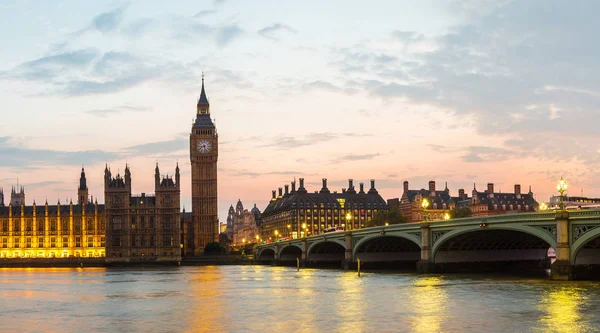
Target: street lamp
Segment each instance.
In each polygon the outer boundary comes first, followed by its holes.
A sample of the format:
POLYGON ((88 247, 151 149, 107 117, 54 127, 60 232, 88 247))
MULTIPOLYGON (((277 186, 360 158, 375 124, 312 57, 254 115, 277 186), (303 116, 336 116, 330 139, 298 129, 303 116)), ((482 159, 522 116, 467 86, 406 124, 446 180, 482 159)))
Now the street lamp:
POLYGON ((567 189, 568 185, 567 184, 563 179, 562 176, 561 178, 557 185, 556 186, 557 191, 560 193, 560 209, 563 210, 564 210, 564 202, 563 197, 564 193, 567 189))
POLYGON ((350 227, 350 221, 352 218, 352 217, 351 213, 348 212, 345 217, 346 218, 346 222, 348 223, 346 223, 348 227, 348 230, 352 229, 350 227))
POLYGON ((423 198, 421 204, 421 205, 423 209, 423 220, 426 221, 427 219, 426 209, 429 207, 429 200, 427 198, 423 198))
POLYGON ((259 235, 257 235, 255 236, 256 240, 257 245, 259 242, 259 235))
POLYGON ((450 214, 446 212, 444 215, 444 220, 449 220, 450 218, 450 214))
POLYGON ((278 230, 275 230, 274 232, 275 238, 276 243, 278 240, 278 234, 279 234, 278 230))
POLYGON ((306 237, 307 236, 307 232, 306 231, 307 227, 306 223, 302 223, 302 227, 303 231, 302 234, 303 232, 303 237, 306 237))
POLYGON ((544 211, 548 209, 548 207, 546 203, 542 202, 539 206, 539 210, 544 211))

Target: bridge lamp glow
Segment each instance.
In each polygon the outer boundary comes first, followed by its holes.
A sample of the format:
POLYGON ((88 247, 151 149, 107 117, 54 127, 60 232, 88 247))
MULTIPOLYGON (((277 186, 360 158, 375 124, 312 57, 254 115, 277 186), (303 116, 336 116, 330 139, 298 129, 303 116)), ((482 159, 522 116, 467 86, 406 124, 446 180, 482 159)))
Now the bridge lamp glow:
POLYGON ((557 185, 556 186, 557 191, 560 193, 560 209, 563 210, 564 210, 564 205, 563 196, 565 191, 567 190, 568 186, 566 182, 561 176, 561 178, 557 185))
POLYGON ((449 213, 445 213, 444 216, 444 220, 449 220, 450 218, 450 217, 449 213))
POLYGON ((539 207, 539 210, 544 211, 548 209, 548 207, 546 203, 542 202, 539 207))
POLYGON ((422 201, 421 205, 423 209, 427 209, 429 207, 429 203, 430 204, 428 199, 426 198, 425 197, 422 201))

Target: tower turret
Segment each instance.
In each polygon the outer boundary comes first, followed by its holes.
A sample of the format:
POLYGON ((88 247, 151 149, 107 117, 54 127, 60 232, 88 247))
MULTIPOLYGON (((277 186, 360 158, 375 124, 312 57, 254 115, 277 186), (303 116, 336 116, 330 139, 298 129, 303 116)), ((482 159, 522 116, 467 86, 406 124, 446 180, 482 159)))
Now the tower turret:
POLYGON ((131 175, 130 170, 127 164, 126 163, 125 174, 125 181, 126 187, 131 188, 131 175))
POLYGON ((4 206, 4 195, 3 188, 0 188, 0 206, 4 206))
POLYGON ((180 185, 180 170, 178 164, 178 162, 177 162, 176 166, 175 179, 176 185, 179 189, 180 185))
POLYGON ((158 188, 160 184, 160 173, 159 169, 158 162, 156 162, 155 173, 155 188, 158 188))
POLYGON ((78 204, 81 205, 86 205, 88 202, 88 190, 85 172, 83 165, 82 168, 80 178, 80 182, 78 190, 78 204))

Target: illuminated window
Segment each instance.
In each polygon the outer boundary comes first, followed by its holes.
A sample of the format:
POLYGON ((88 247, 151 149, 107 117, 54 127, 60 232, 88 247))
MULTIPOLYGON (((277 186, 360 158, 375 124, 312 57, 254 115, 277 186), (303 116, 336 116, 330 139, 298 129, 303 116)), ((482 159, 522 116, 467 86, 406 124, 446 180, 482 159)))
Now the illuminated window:
POLYGON ((90 231, 94 229, 93 220, 94 219, 88 219, 87 222, 87 230, 90 231))
MULTIPOLYGON (((68 236, 64 236, 63 238, 62 236, 62 245, 59 246, 61 247, 69 247, 69 240, 68 236)), ((60 241, 60 238, 59 239, 60 241)))
POLYGON ((19 237, 15 237, 14 240, 14 242, 13 247, 18 248, 20 247, 20 241, 19 237))
POLYGON ((38 245, 36 245, 40 248, 44 247, 44 238, 42 237, 38 237, 38 245))
POLYGON ((27 237, 26 240, 26 248, 31 248, 32 246, 32 241, 31 237, 27 237))
POLYGON ((20 230, 20 222, 15 221, 13 227, 13 231, 19 232, 20 230))
POLYGON ((33 231, 33 221, 29 219, 29 220, 26 221, 26 231, 29 232, 33 231))
POLYGON ((56 246, 56 237, 51 237, 50 240, 50 247, 55 248, 56 246))
POLYGON ((38 232, 43 232, 44 230, 44 220, 39 220, 38 218, 37 223, 37 228, 38 232))
POLYGON ((77 236, 76 238, 75 236, 75 247, 81 247, 81 237, 77 236))
POLYGON ((88 236, 87 239, 87 246, 89 247, 93 247, 93 238, 92 236, 88 236))
POLYGON ((2 231, 4 232, 8 232, 8 220, 3 220, 2 223, 2 231))
POLYGON ((105 247, 105 237, 103 236, 101 237, 100 238, 100 247, 105 247))
POLYGON ((8 238, 4 237, 2 239, 2 248, 8 248, 8 238))

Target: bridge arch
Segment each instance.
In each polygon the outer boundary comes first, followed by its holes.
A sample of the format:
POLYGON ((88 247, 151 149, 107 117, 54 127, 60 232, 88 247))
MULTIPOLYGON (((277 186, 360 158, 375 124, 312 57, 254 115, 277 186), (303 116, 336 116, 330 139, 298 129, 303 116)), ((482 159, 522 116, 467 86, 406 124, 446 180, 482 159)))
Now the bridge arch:
POLYGON ((534 227, 514 224, 508 225, 504 224, 496 226, 492 225, 482 228, 478 225, 461 227, 447 232, 440 236, 434 243, 432 247, 431 258, 434 263, 452 263, 516 261, 528 261, 545 260, 548 247, 556 248, 556 241, 550 233, 534 227), (456 244, 452 243, 454 239, 456 244))
POLYGON ((584 254, 582 250, 588 245, 593 242, 600 243, 600 227, 595 227, 595 228, 585 233, 580 237, 571 245, 571 249, 570 253, 571 257, 571 262, 573 265, 582 264, 600 264, 600 261, 596 262, 597 258, 594 262, 589 262, 588 260, 584 261, 582 259, 584 258, 577 258, 579 254, 584 254), (578 259, 579 259, 580 264, 578 263, 578 259))
POLYGON ((345 257, 345 250, 346 252, 345 244, 342 240, 332 239, 327 240, 318 241, 310 245, 307 250, 306 255, 306 259, 308 263, 313 264, 341 264, 345 257))
POLYGON ((271 248, 263 248, 265 249, 261 249, 258 254, 258 260, 261 261, 271 261, 275 259, 275 249, 271 248))
POLYGON ((309 255, 311 253, 315 246, 318 246, 319 244, 328 243, 335 243, 343 247, 345 251, 346 247, 346 245, 344 240, 334 239, 327 239, 325 240, 321 240, 311 243, 307 248, 307 255, 309 255))
POLYGON ((301 244, 297 244, 293 243, 291 244, 287 244, 282 246, 279 251, 279 256, 281 257, 282 254, 284 254, 284 249, 286 252, 290 252, 290 247, 299 249, 301 254, 302 248, 301 244))
POLYGON ((358 252, 361 247, 368 242, 381 238, 386 237, 391 238, 391 237, 395 238, 399 238, 413 243, 421 249, 421 241, 416 236, 405 233, 391 233, 391 232, 383 235, 379 234, 371 235, 366 236, 360 239, 354 244, 352 254, 352 261, 356 261, 358 252))

